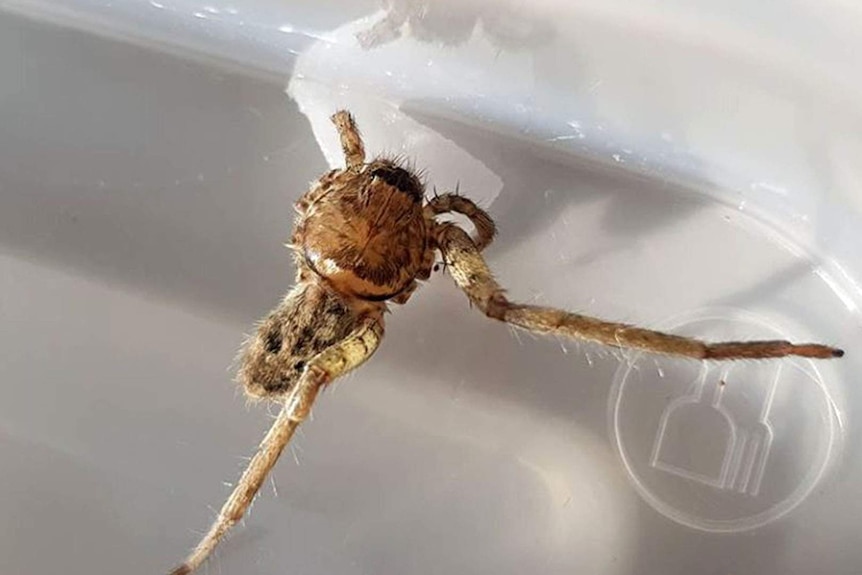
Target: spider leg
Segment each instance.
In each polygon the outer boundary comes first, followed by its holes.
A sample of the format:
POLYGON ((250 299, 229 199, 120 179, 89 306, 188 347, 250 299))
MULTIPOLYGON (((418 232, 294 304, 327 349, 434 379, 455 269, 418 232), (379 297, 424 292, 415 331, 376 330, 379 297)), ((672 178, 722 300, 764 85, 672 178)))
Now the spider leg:
POLYGON ((393 303, 402 305, 407 303, 407 302, 418 287, 418 284, 414 279, 403 291, 388 301, 392 301, 393 303))
POLYGON ((359 328, 341 342, 320 353, 310 361, 301 378, 286 396, 283 407, 237 484, 208 531, 182 565, 171 571, 169 575, 186 575, 192 572, 204 562, 230 528, 241 519, 297 428, 307 417, 320 389, 328 383, 360 365, 374 353, 383 335, 383 327, 378 319, 369 319, 359 328))
POLYGON ((352 169, 361 167, 365 161, 365 151, 362 139, 353 117, 349 112, 342 110, 331 116, 331 120, 335 125, 339 133, 342 148, 345 156, 347 168, 352 169))
POLYGON ((435 215, 452 212, 459 213, 469 218, 477 231, 473 242, 480 252, 490 245, 496 232, 496 226, 488 214, 469 199, 456 193, 449 193, 433 197, 424 208, 429 219, 435 215))
POLYGON ((842 357, 843 350, 817 344, 795 344, 785 341, 741 341, 709 343, 694 339, 641 328, 626 324, 610 322, 553 308, 522 304, 509 301, 482 257, 478 248, 465 231, 452 224, 442 224, 436 230, 437 242, 445 258, 449 262, 452 277, 473 303, 490 317, 535 333, 558 335, 580 340, 587 340, 614 347, 639 349, 644 351, 700 359, 724 360, 777 358, 791 355, 814 358, 842 357))
POLYGON ((416 273, 415 278, 401 293, 389 300, 393 303, 402 305, 407 303, 414 292, 418 289, 419 285, 418 280, 426 280, 430 278, 432 271, 435 267, 436 251, 436 247, 427 247, 424 253, 422 262, 416 273))

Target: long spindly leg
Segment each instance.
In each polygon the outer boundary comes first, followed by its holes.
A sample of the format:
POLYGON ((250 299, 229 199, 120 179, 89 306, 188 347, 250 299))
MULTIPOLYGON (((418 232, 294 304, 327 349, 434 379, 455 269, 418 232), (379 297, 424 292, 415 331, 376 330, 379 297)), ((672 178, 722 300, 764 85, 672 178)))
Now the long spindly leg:
POLYGON ((376 319, 369 319, 359 328, 338 344, 322 352, 310 361, 301 378, 286 396, 283 407, 231 494, 208 531, 183 564, 171 571, 170 575, 185 575, 191 573, 204 562, 230 528, 241 519, 297 428, 307 417, 321 387, 363 363, 374 353, 383 335, 382 324, 376 319))
POLYGON ((426 212, 430 216, 453 212, 462 214, 468 218, 477 230, 473 242, 480 251, 484 250, 492 241, 496 232, 496 226, 490 216, 469 199, 456 193, 447 193, 432 198, 425 207, 426 212))
POLYGON ((511 302, 504 296, 504 291, 494 278, 486 263, 467 233, 456 226, 443 224, 438 229, 438 243, 455 281, 473 303, 488 316, 535 333, 559 335, 581 340, 589 340, 613 347, 638 349, 650 352, 702 359, 724 360, 776 358, 793 355, 814 358, 842 357, 842 350, 818 344, 795 344, 785 341, 743 341, 708 343, 694 339, 641 328, 626 324, 610 322, 557 309, 511 302))
POLYGON ((342 110, 332 115, 331 120, 335 125, 339 133, 341 144, 346 160, 346 165, 348 169, 353 169, 361 167, 365 161, 365 151, 362 139, 353 117, 348 111, 342 110))

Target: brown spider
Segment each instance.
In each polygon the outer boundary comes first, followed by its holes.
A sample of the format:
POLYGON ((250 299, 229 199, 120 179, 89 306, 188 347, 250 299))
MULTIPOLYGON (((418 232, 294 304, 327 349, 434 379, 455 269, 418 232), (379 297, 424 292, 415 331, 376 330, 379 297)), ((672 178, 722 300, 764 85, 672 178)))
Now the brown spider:
POLYGON ((366 163, 363 143, 351 114, 341 110, 331 117, 340 134, 347 167, 324 174, 296 204, 297 216, 291 245, 297 269, 297 284, 263 321, 243 349, 238 377, 249 396, 280 401, 284 406, 210 529, 190 555, 171 575, 189 574, 204 562, 228 530, 240 520, 299 424, 305 420, 321 388, 366 361, 374 353, 383 336, 383 316, 389 302, 405 304, 417 286, 417 280, 429 279, 439 249, 455 282, 474 305, 491 318, 534 332, 597 342, 605 345, 697 359, 725 360, 775 358, 793 355, 812 358, 842 357, 843 350, 817 344, 793 344, 784 340, 712 343, 606 321, 551 308, 510 302, 479 253, 492 242, 496 227, 489 216, 468 199, 455 194, 440 195, 424 203, 424 188, 417 176, 396 161, 382 158, 366 163), (476 229, 474 239, 456 224, 438 222, 434 217, 452 211, 468 217, 476 229))

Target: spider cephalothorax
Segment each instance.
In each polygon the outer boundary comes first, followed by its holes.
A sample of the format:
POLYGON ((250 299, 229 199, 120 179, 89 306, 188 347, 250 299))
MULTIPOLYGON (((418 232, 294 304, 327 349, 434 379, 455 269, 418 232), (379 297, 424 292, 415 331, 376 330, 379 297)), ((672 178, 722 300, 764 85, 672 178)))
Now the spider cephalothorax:
POLYGON ((301 257, 301 263, 326 280, 336 291, 370 301, 384 301, 394 298, 410 286, 417 277, 427 278, 430 274, 426 254, 431 251, 423 208, 424 188, 416 176, 393 161, 384 159, 331 172, 324 176, 297 205, 298 215, 292 242, 301 257))
POLYGON ((332 117, 339 132, 346 160, 345 168, 328 172, 299 200, 292 247, 297 268, 297 284, 262 322, 243 348, 238 378, 250 396, 281 401, 284 406, 210 529, 186 561, 171 574, 188 574, 200 565, 213 550, 225 533, 240 519, 299 424, 305 420, 321 387, 362 364, 374 353, 383 336, 383 316, 389 302, 405 304, 421 280, 429 278, 437 252, 441 253, 455 282, 475 306, 487 316, 525 330, 700 360, 766 359, 794 355, 822 359, 843 356, 842 350, 819 344, 795 344, 785 341, 760 341, 710 343, 550 308, 511 302, 493 276, 480 252, 494 239, 495 227, 489 215, 468 199, 457 194, 442 194, 425 202, 423 184, 413 171, 393 159, 376 159, 366 164, 364 146, 352 116, 343 110, 332 117), (454 223, 436 221, 436 215, 455 211, 469 218, 476 231, 472 237, 454 223))

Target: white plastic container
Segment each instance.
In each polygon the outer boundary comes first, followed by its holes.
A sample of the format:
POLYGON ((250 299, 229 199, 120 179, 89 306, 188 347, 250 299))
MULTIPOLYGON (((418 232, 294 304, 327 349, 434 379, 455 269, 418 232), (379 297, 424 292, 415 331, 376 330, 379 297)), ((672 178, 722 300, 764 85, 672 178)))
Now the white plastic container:
POLYGON ((271 420, 264 405, 248 408, 231 382, 230 364, 244 333, 289 289, 293 274, 284 242, 289 237, 293 203, 320 173, 341 161, 328 115, 341 106, 354 111, 370 151, 409 155, 439 190, 459 188, 490 211, 501 230, 487 257, 512 297, 713 339, 783 337, 834 344, 848 351, 844 359, 708 365, 517 335, 475 312, 445 274, 436 274, 405 307, 394 306, 383 345, 370 363, 326 392, 249 515, 208 565, 209 573, 361 573, 753 575, 857 574, 862 570, 862 394, 858 379, 862 363, 862 10, 852 2, 751 3, 747 2, 404 2, 385 10, 371 1, 199 3, 189 0, 41 2, 0 1, 0 430, 0 573, 166 573, 198 539, 271 420))

